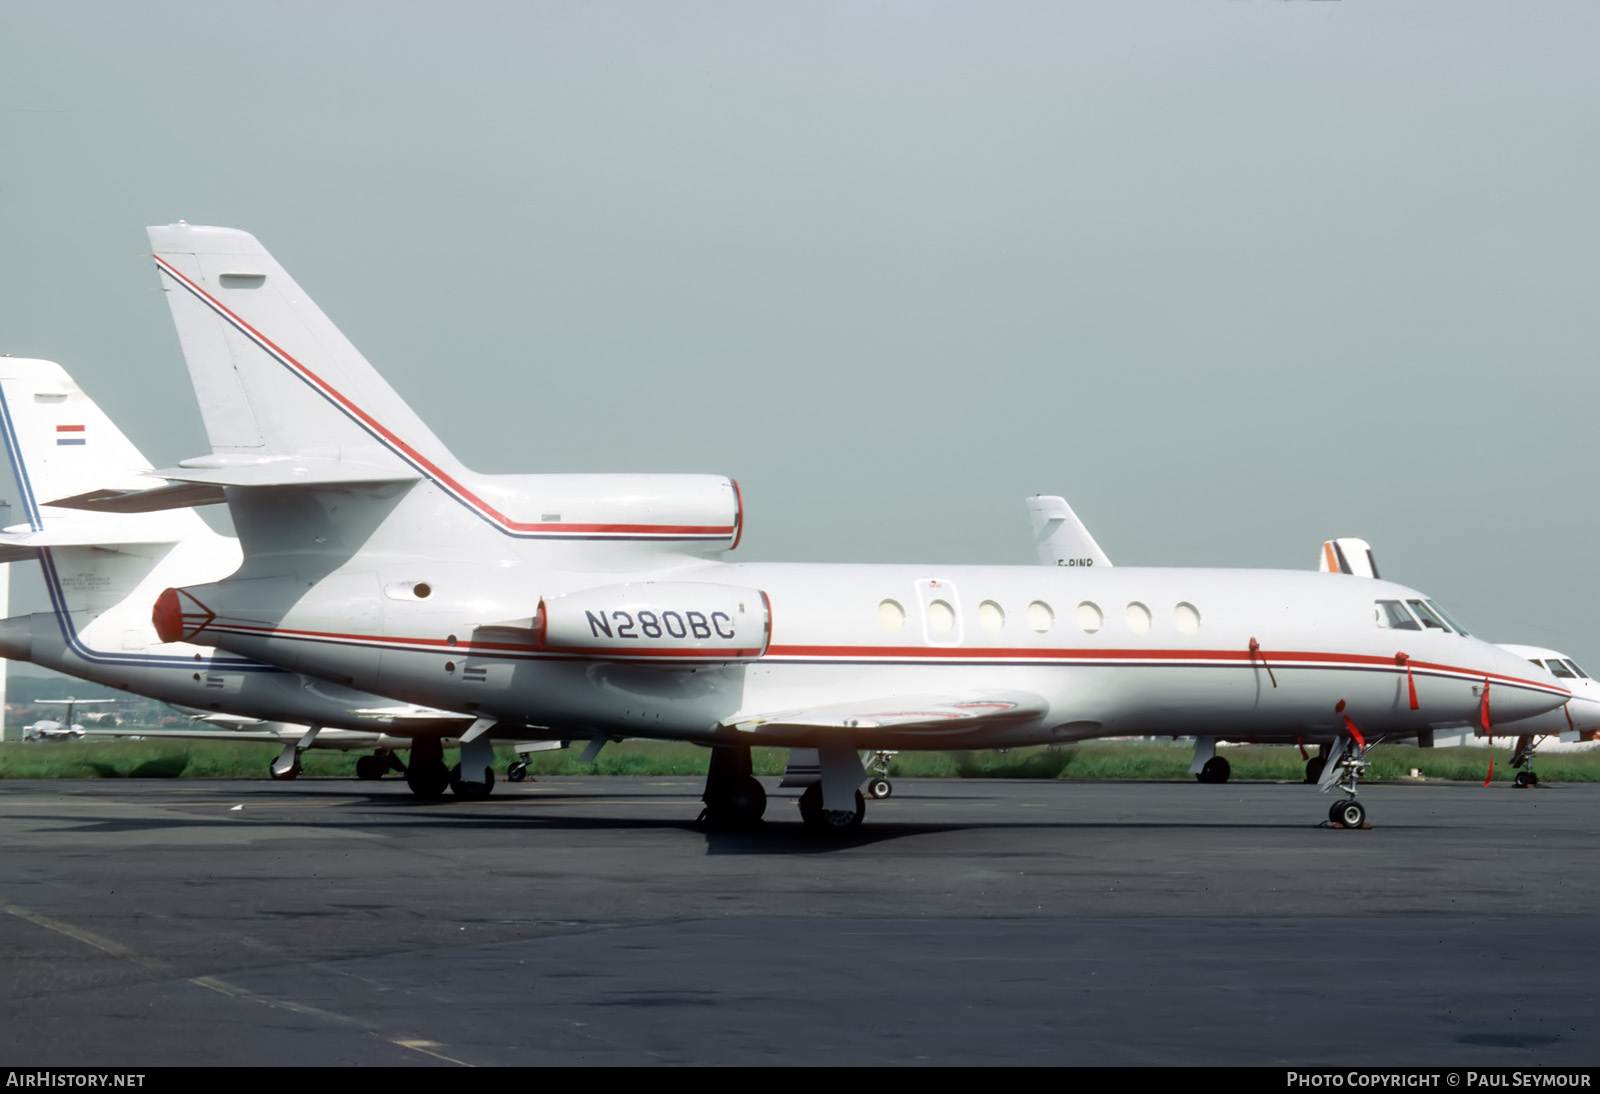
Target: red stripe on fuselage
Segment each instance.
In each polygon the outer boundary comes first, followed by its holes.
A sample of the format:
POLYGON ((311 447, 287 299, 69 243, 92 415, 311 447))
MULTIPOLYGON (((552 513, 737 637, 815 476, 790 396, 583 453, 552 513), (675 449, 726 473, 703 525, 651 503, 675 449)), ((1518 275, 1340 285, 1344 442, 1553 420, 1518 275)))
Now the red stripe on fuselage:
MULTIPOLYGON (((1009 661, 1044 661, 1062 663, 1106 661, 1182 663, 1219 662, 1243 662, 1248 668, 1250 652, 1234 650, 1111 649, 1105 650, 1080 649, 829 646, 770 646, 763 659, 838 659, 855 663, 866 661, 945 663, 954 660, 988 660, 1002 665, 1009 661)), ((358 645, 389 644, 445 653, 480 651, 538 655, 541 651, 532 644, 459 642, 452 646, 443 640, 287 629, 218 619, 216 628, 248 633, 252 637, 301 639, 358 645)), ((1276 651, 1275 661, 1288 667, 1307 663, 1363 669, 1374 668, 1397 674, 1405 671, 1389 656, 1335 653, 1318 651, 1276 651)), ((1569 691, 1535 681, 1446 664, 1411 661, 1414 670, 1448 674, 1476 680, 1490 679, 1555 695, 1570 695, 1569 691)), ((730 652, 648 647, 631 655, 713 657, 730 652)), ((630 654, 627 649, 567 647, 559 652, 602 660, 630 654)))

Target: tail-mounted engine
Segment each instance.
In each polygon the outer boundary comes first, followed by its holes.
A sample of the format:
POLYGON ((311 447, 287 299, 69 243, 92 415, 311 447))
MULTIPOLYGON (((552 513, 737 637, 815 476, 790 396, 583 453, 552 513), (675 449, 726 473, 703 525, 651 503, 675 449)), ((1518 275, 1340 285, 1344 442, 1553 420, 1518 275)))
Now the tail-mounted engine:
POLYGON ((771 626, 770 606, 766 593, 754 588, 694 582, 644 582, 600 587, 542 600, 535 623, 537 646, 544 652, 676 661, 691 660, 726 662, 760 658, 768 648, 771 626))

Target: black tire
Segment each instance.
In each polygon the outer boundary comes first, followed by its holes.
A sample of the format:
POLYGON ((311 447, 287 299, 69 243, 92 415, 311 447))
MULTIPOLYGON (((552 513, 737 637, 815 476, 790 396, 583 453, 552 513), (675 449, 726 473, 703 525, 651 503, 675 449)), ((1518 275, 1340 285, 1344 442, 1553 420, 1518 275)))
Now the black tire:
POLYGON ((413 755, 412 761, 407 765, 406 781, 413 794, 420 798, 432 800, 442 798, 448 789, 451 781, 449 770, 439 761, 428 762, 413 755))
POLYGON ((1514 776, 1513 783, 1514 787, 1519 788, 1529 788, 1537 785, 1538 781, 1537 777, 1533 772, 1520 771, 1514 776))
POLYGON ((365 781, 380 780, 388 770, 388 763, 375 755, 364 755, 357 758, 355 769, 355 773, 358 779, 365 781))
POLYGON ((879 777, 868 780, 866 791, 866 797, 876 800, 888 799, 892 796, 893 786, 888 778, 879 777))
POLYGON ((704 823, 713 828, 726 829, 739 829, 755 826, 762 821, 767 803, 767 795, 759 781, 752 776, 743 776, 727 783, 720 797, 706 804, 704 823))
POLYGON ((300 763, 297 760, 288 770, 280 774, 279 772, 269 766, 269 777, 274 780, 285 781, 294 779, 300 775, 302 770, 300 763))
POLYGON ((1326 767, 1326 756, 1318 755, 1307 760, 1305 767, 1305 783, 1310 784, 1316 784, 1320 781, 1326 767))
POLYGON ((1227 760, 1218 756, 1213 756, 1204 763, 1200 771, 1196 773, 1197 782, 1209 784, 1222 784, 1227 782, 1231 775, 1231 766, 1227 760))
POLYGON ((1359 801, 1352 799, 1337 802, 1331 807, 1328 815, 1331 823, 1347 828, 1361 828, 1365 822, 1365 810, 1359 801))
POLYGON ((508 765, 506 777, 509 782, 522 782, 527 778, 528 764, 524 761, 514 761, 508 765))
POLYGON ((853 814, 840 811, 830 811, 823 808, 823 796, 821 784, 816 783, 806 789, 800 798, 799 805, 802 818, 807 827, 815 831, 836 835, 858 831, 863 822, 865 813, 865 798, 859 790, 855 794, 856 807, 853 814))

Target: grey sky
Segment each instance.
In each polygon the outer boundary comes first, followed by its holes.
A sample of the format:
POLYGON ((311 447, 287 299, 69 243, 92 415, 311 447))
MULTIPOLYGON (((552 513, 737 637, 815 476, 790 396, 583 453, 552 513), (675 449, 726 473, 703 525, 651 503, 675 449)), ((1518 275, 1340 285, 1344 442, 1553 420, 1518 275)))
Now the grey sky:
POLYGON ((1311 566, 1323 537, 1353 534, 1372 540, 1385 575, 1425 588, 1486 637, 1560 646, 1600 670, 1591 462, 1596 421, 1595 335, 1600 8, 1592 4, 1343 2, 1063 3, 105 3, 6 1, 0 16, 0 351, 60 360, 161 466, 206 450, 142 227, 180 218, 252 230, 467 463, 488 471, 667 470, 731 473, 743 485, 749 523, 740 558, 1031 562, 1023 495, 1064 493, 1119 564, 1311 566))

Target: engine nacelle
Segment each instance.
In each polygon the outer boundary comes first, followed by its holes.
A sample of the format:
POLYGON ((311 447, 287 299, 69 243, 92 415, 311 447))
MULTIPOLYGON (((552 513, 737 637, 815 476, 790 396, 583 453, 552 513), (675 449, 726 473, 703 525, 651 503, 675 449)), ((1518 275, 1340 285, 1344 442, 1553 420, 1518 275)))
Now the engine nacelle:
POLYGON ((639 659, 724 662, 759 659, 770 642, 770 606, 766 593, 754 588, 696 582, 646 582, 597 587, 541 601, 535 627, 538 647, 545 652, 639 659))

